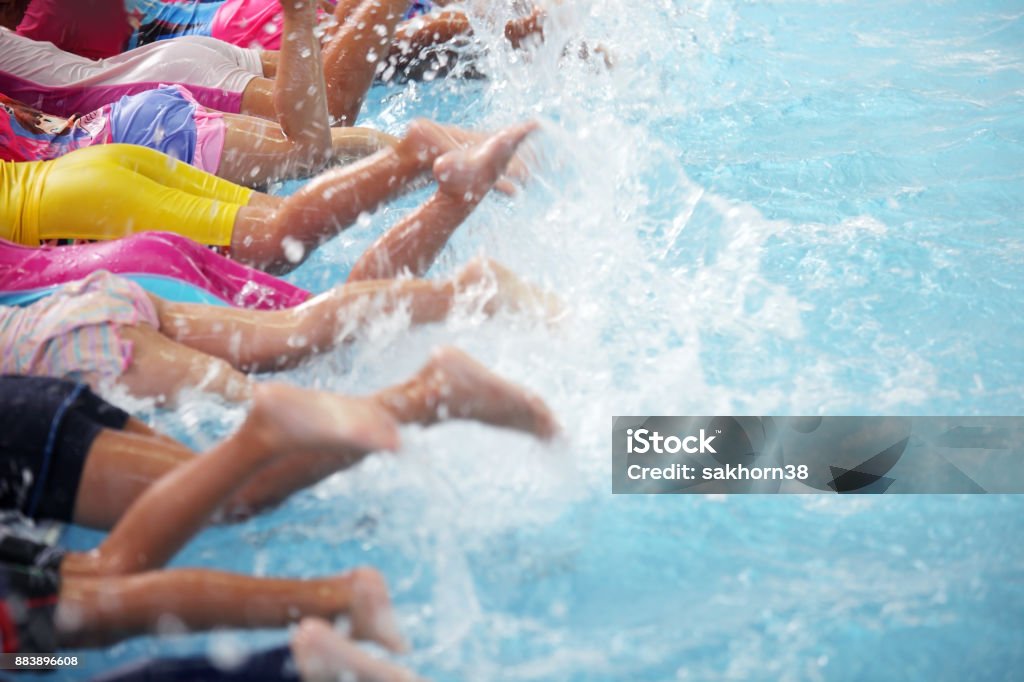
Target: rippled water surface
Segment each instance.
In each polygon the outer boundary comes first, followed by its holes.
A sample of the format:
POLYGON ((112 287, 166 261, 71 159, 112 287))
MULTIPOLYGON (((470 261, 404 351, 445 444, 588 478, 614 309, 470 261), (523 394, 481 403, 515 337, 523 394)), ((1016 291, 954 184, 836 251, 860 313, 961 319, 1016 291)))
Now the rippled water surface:
MULTIPOLYGON (((553 447, 469 424, 406 430, 402 455, 375 458, 247 524, 204 532, 175 561, 267 575, 311 576, 372 562, 386 573, 415 652, 404 661, 437 680, 802 680, 1013 679, 1024 667, 1024 502, 1015 496, 827 497, 611 497, 609 437, 612 414, 1021 414, 1024 387, 1024 234, 1024 6, 1014 2, 716 2, 580 0, 562 12, 547 44, 527 60, 498 48, 483 60, 488 81, 442 81, 372 92, 365 122, 396 133, 417 114, 482 128, 535 116, 543 122, 534 181, 514 202, 492 197, 467 222, 432 275, 440 276, 481 250, 562 294, 574 314, 557 330, 509 316, 485 322, 466 312, 447 324, 409 332, 401 315, 374 325, 354 347, 318 359, 284 378, 306 385, 361 394, 409 375, 438 343, 454 343, 544 395, 562 418, 567 437, 553 447), (612 73, 558 54, 561 34, 583 33, 615 54, 612 73)), ((366 243, 427 195, 422 191, 383 210, 326 247, 292 278, 318 291, 338 282, 366 243)), ((206 650, 228 657, 251 640, 230 632, 210 637, 142 638, 90 657, 92 670, 148 653, 206 650)), ((155 415, 156 423, 203 446, 239 415, 199 400, 179 415, 155 415)), ((86 546, 95 536, 74 532, 69 541, 86 546)), ((480 26, 484 39, 498 46, 497 33, 480 26)), ((251 642, 283 641, 274 631, 251 642)))

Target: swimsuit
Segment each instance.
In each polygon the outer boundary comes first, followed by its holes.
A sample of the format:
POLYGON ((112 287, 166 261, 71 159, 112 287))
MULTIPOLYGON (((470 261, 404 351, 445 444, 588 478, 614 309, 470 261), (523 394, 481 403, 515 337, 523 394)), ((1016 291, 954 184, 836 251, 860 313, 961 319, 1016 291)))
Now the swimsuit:
POLYGON ((84 116, 68 118, 52 116, 0 94, 0 161, 36 161, 51 160, 77 149, 98 144, 125 143, 146 146, 213 174, 219 168, 226 132, 223 115, 199 105, 188 90, 180 85, 162 87, 126 97, 84 116))
POLYGON ((37 246, 46 240, 57 239, 107 240, 150 230, 175 232, 210 246, 230 246, 237 212, 249 201, 253 191, 171 159, 153 150, 133 145, 111 144, 79 149, 52 161, 18 163, 0 162, 0 237, 26 246, 37 246))
MULTIPOLYGON (((221 3, 209 27, 210 35, 235 45, 272 50, 280 50, 283 30, 283 16, 279 0, 227 0, 221 3)), ((321 19, 325 16, 321 9, 317 11, 321 19)))
MULTIPOLYGON (((128 11, 140 25, 129 44, 133 47, 171 38, 194 35, 209 36, 240 47, 272 50, 281 50, 283 16, 279 0, 217 0, 212 2, 153 0, 127 0, 128 11)), ((407 19, 427 13, 434 7, 430 0, 413 0, 403 18, 407 19)), ((317 10, 321 18, 328 16, 321 10, 317 10)))
POLYGON ((97 397, 86 384, 54 378, 21 376, 0 376, 0 505, 1 509, 17 511, 34 520, 71 521, 83 469, 92 443, 103 429, 122 430, 130 417, 127 413, 97 397))
POLYGON ((98 271, 84 279, 63 285, 49 296, 25 307, 0 306, 0 345, 4 350, 0 366, 0 374, 45 376, 58 378, 91 379, 120 376, 133 362, 133 343, 121 338, 119 331, 122 326, 147 326, 159 330, 159 318, 152 300, 137 284, 103 271, 98 271))
POLYGON ((246 308, 270 310, 294 307, 310 299, 310 293, 285 281, 226 258, 182 236, 168 233, 146 232, 115 240, 71 246, 31 248, 0 240, 0 302, 10 304, 11 294, 29 302, 51 293, 54 286, 85 277, 100 268, 142 283, 145 288, 165 298, 180 298, 182 283, 214 295, 219 302, 246 308))
POLYGON ((200 2, 192 1, 178 2, 158 0, 125 0, 125 7, 132 23, 138 26, 133 33, 129 42, 129 49, 161 40, 191 35, 211 36, 210 26, 222 2, 200 2))
POLYGON ((16 30, 18 34, 34 40, 52 43, 61 49, 91 59, 100 59, 113 56, 124 51, 132 32, 122 0, 31 0, 16 30))
MULTIPOLYGON (((36 520, 71 521, 85 463, 93 443, 104 429, 122 430, 130 419, 128 414, 94 395, 87 385, 53 378, 0 375, 0 509, 36 520)), ((54 618, 61 585, 60 566, 65 553, 62 549, 48 545, 31 536, 23 524, 4 518, 0 528, 0 650, 4 653, 53 653, 59 645, 54 618)))
POLYGON ((240 112, 242 94, 253 78, 263 77, 262 63, 258 52, 233 46, 212 38, 192 37, 156 43, 107 59, 94 61, 65 52, 48 43, 37 42, 0 28, 0 92, 36 108, 61 116, 97 110, 120 99, 124 96, 154 89, 162 84, 184 84, 198 102, 209 108, 232 113, 240 112))

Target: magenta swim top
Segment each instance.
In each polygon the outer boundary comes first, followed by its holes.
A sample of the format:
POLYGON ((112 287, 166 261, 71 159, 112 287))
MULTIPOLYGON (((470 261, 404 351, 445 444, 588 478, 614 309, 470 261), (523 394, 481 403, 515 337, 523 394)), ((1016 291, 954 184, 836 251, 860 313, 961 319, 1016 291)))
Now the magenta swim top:
MULTIPOLYGON (((282 37, 283 17, 279 0, 225 0, 217 9, 210 26, 210 35, 231 44, 247 48, 260 48, 268 50, 280 50, 282 37)), ((434 7, 430 0, 411 0, 410 5, 403 18, 407 19, 427 13, 434 7)), ((318 10, 321 18, 325 16, 324 10, 318 10)))
POLYGON ((300 304, 311 298, 309 292, 270 275, 218 255, 207 248, 179 235, 157 232, 146 232, 115 240, 69 246, 47 247, 26 247, 0 239, 0 292, 15 292, 48 287, 80 279, 99 269, 122 275, 141 274, 158 275, 175 279, 205 290, 236 307, 266 310, 289 308, 300 304))
MULTIPOLYGON (((226 0, 218 9, 210 26, 210 36, 238 46, 271 50, 280 50, 282 37, 283 17, 279 0, 226 0)), ((323 16, 323 10, 318 10, 319 15, 323 16)))

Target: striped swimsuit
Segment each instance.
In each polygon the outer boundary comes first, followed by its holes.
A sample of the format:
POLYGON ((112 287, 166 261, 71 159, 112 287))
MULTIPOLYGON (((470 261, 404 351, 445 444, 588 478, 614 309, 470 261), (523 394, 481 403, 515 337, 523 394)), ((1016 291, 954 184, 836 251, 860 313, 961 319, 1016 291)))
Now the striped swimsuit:
POLYGON ((84 279, 62 286, 50 296, 24 308, 0 306, 0 346, 3 350, 0 366, 0 374, 28 375, 78 379, 110 377, 115 379, 132 364, 132 343, 121 338, 118 331, 120 326, 146 325, 159 329, 159 318, 152 301, 137 284, 104 271, 98 271, 84 279))

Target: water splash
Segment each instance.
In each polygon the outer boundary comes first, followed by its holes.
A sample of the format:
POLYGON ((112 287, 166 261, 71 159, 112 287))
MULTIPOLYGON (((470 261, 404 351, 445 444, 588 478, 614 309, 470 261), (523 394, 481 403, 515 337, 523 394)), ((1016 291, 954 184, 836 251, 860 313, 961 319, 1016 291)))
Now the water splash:
MULTIPOLYGON (((490 129, 529 116, 545 124, 530 149, 538 158, 529 188, 513 202, 490 197, 460 231, 431 276, 442 276, 481 251, 560 293, 573 313, 555 328, 509 314, 483 323, 469 309, 443 325, 411 330, 401 310, 361 331, 359 340, 281 377, 303 385, 360 394, 409 377, 438 343, 454 344, 546 397, 562 420, 566 437, 548 448, 519 435, 463 423, 406 431, 402 455, 375 458, 243 528, 209 532, 179 560, 304 576, 371 562, 385 569, 416 652, 407 662, 438 679, 567 680, 632 679, 901 679, 958 671, 968 676, 987 664, 976 654, 951 662, 941 643, 972 636, 1005 608, 1007 629, 988 631, 1006 671, 1024 662, 1024 651, 1008 639, 1022 621, 1020 505, 1014 498, 844 501, 832 499, 611 498, 608 432, 612 414, 1014 412, 1022 402, 1021 241, 1012 228, 1021 214, 1021 78, 1005 55, 1020 59, 1019 18, 953 3, 943 9, 899 6, 832 3, 826 26, 815 3, 634 2, 598 0, 562 5, 543 44, 526 55, 508 50, 499 31, 503 14, 475 23, 486 81, 444 80, 373 93, 366 120, 394 133, 416 114, 490 129), (576 58, 581 43, 606 47, 616 67, 576 58), (943 63, 930 59, 936 48, 958 44, 943 63), (934 664, 902 660, 908 648, 934 664)), ((378 233, 423 197, 421 192, 367 218, 310 258, 295 278, 316 291, 329 287, 378 233)))

